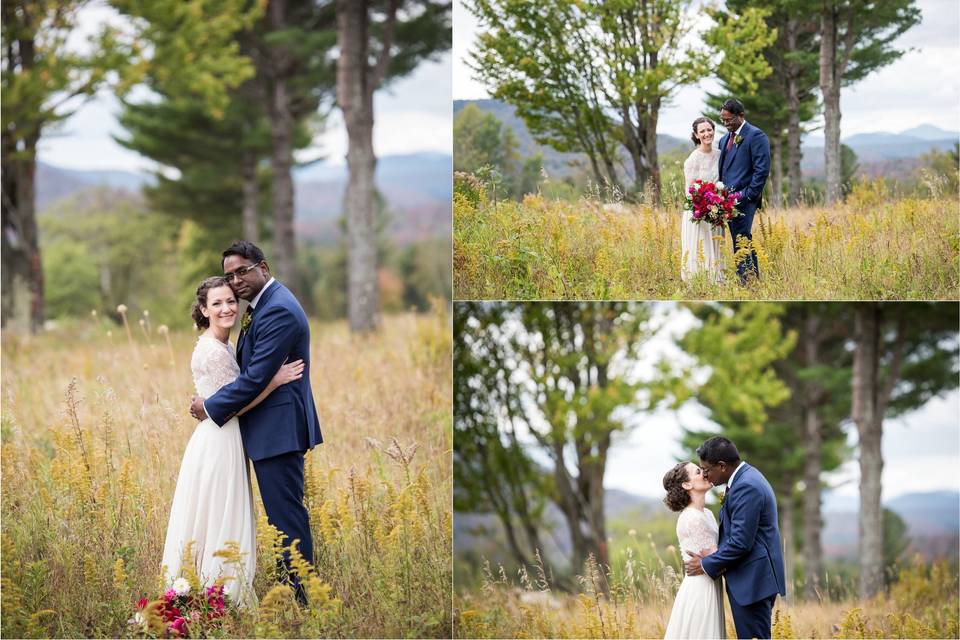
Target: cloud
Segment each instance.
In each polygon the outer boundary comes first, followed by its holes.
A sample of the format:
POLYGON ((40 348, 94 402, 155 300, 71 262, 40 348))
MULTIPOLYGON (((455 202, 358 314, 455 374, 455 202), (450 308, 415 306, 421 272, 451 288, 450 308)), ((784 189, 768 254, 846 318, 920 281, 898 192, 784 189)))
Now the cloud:
MULTIPOLYGON (((379 156, 423 152, 452 153, 452 85, 453 69, 451 52, 445 52, 432 61, 423 62, 409 76, 396 80, 375 94, 374 150, 379 156)), ((155 166, 153 162, 118 145, 111 136, 125 134, 116 121, 120 106, 111 94, 104 92, 82 106, 55 130, 48 131, 41 139, 38 150, 38 160, 60 167, 76 169, 118 169, 132 171, 149 171, 155 166)), ((334 110, 324 131, 315 140, 316 147, 299 152, 298 158, 306 160, 320 156, 333 165, 344 164, 347 145, 346 129, 338 110, 334 110)), ((114 10, 94 6, 81 11, 80 27, 73 46, 81 49, 84 38, 95 32, 101 20, 117 21, 114 10)))
MULTIPOLYGON (((895 44, 901 48, 917 48, 889 66, 877 71, 855 85, 844 89, 841 102, 843 136, 872 131, 886 131, 897 132, 926 123, 953 131, 960 130, 960 76, 947 70, 960 68, 960 49, 957 35, 960 30, 960 3, 947 0, 921 0, 917 3, 922 12, 922 22, 904 34, 895 44)), ((457 1, 454 6, 454 75, 453 94, 456 99, 476 99, 490 97, 484 86, 470 78, 470 71, 462 61, 477 34, 478 23, 457 1)), ((660 112, 658 131, 685 139, 691 122, 704 110, 705 93, 719 91, 719 83, 708 78, 697 86, 682 88, 660 112)))

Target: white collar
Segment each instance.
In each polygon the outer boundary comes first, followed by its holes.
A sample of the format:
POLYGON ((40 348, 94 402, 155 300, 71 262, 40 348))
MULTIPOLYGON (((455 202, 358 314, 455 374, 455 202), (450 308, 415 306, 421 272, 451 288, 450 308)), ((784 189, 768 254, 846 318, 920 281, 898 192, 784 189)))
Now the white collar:
POLYGON ((740 135, 743 128, 746 123, 745 119, 734 133, 734 136, 740 135))
POLYGON ((275 278, 271 277, 270 279, 250 303, 251 308, 255 309, 258 303, 262 296, 269 286, 275 282, 275 278))
POLYGON ((745 463, 741 460, 739 464, 735 469, 733 473, 728 480, 726 484, 726 491, 729 491, 731 488, 733 480, 738 473, 744 466, 745 463))

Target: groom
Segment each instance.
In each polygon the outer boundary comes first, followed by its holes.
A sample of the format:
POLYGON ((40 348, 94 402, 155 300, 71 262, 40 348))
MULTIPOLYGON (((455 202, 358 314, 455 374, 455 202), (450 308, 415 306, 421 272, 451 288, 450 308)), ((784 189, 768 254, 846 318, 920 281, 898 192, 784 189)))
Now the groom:
MULTIPOLYGON (((720 112, 720 120, 728 132, 720 141, 719 178, 732 192, 741 192, 741 198, 736 208, 744 214, 729 221, 734 253, 738 248, 738 240, 744 238, 752 242, 752 225, 755 212, 761 206, 763 190, 770 170, 770 148, 768 138, 761 130, 745 121, 743 105, 738 100, 730 99, 724 103, 720 112)), ((757 255, 751 246, 750 255, 736 262, 741 284, 745 284, 749 277, 759 278, 757 255)))
MULTIPOLYGON (((263 402, 239 417, 245 454, 252 460, 268 521, 286 535, 284 546, 294 539, 300 539, 299 549, 307 563, 313 563, 313 549, 308 512, 304 505, 304 460, 306 452, 323 441, 309 379, 310 365, 310 333, 307 318, 300 304, 290 291, 272 277, 263 252, 251 242, 238 241, 223 252, 222 265, 224 275, 238 297, 250 302, 241 324, 237 350, 240 374, 235 381, 221 388, 210 398, 194 397, 190 414, 201 420, 208 416, 220 427, 260 394, 285 361, 302 359, 305 365, 302 378, 278 387, 263 402)), ((305 596, 298 580, 293 582, 298 600, 305 604, 305 596)), ((289 554, 284 552, 284 562, 289 573, 289 554)))
POLYGON ((703 443, 697 450, 704 478, 715 485, 726 484, 726 490, 720 511, 718 548, 713 554, 702 557, 694 553, 686 565, 686 575, 706 574, 714 579, 724 576, 738 638, 771 638, 771 614, 777 594, 785 595, 785 575, 775 495, 769 483, 759 471, 741 460, 736 446, 727 438, 716 436, 703 443))

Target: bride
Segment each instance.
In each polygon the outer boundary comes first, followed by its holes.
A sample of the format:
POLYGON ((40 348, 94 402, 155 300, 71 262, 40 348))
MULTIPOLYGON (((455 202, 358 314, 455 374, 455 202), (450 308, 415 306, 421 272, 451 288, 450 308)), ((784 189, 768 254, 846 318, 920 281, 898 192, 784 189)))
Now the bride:
MULTIPOLYGON (((664 488, 667 492, 664 502, 671 510, 680 512, 677 524, 677 533, 684 562, 690 558, 691 553, 708 555, 716 551, 718 538, 718 525, 712 512, 705 508, 705 494, 714 486, 703 477, 700 467, 692 462, 678 464, 665 474, 663 481, 664 488)), ((725 629, 722 587, 720 579, 715 580, 704 574, 693 576, 684 576, 676 597, 664 638, 725 638, 725 629)))
MULTIPOLYGON (((723 266, 720 250, 724 230, 705 223, 695 223, 690 220, 689 212, 684 211, 681 229, 681 277, 683 281, 690 281, 695 274, 702 271, 708 274, 712 282, 720 282, 723 266)), ((715 134, 715 126, 707 117, 700 117, 693 121, 691 138, 696 147, 684 163, 685 193, 695 179, 716 183, 719 177, 719 150, 712 147, 715 134)))
MULTIPOLYGON (((236 415, 220 428, 209 417, 198 424, 184 452, 169 518, 162 563, 166 584, 170 585, 182 575, 182 556, 188 544, 193 543, 194 568, 204 586, 212 586, 218 578, 231 577, 224 585, 224 593, 242 606, 254 605, 252 585, 256 562, 256 542, 252 490, 238 422, 236 415), (214 556, 216 552, 227 548, 227 541, 237 542, 241 556, 240 566, 228 566, 227 559, 214 556)), ((192 356, 191 368, 197 393, 205 398, 213 395, 220 387, 233 381, 240 373, 233 346, 227 340, 237 317, 238 301, 226 278, 218 276, 205 279, 198 287, 192 313, 196 325, 205 331, 199 337, 192 356)), ((244 413, 261 402, 277 387, 300 378, 303 370, 303 360, 283 365, 263 392, 239 413, 244 413)))

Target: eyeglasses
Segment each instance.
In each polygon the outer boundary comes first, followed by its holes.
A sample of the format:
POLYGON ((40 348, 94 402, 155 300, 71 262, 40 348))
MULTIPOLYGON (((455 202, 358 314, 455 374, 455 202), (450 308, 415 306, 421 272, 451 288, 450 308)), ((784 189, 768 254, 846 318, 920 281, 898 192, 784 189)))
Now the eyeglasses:
POLYGON ((701 465, 701 469, 704 476, 707 477, 713 470, 718 469, 726 465, 722 460, 717 465, 709 464, 705 465, 701 465))
POLYGON ((232 272, 224 274, 224 278, 228 280, 228 281, 232 281, 237 278, 242 278, 252 271, 254 271, 263 261, 250 265, 236 269, 232 272))

